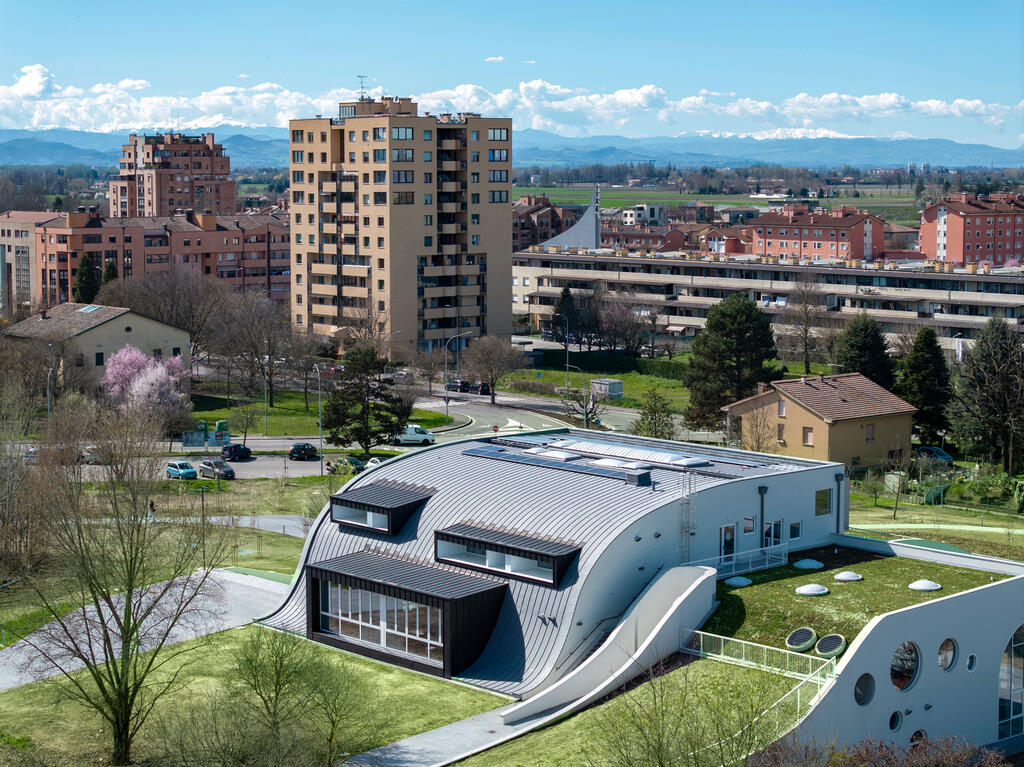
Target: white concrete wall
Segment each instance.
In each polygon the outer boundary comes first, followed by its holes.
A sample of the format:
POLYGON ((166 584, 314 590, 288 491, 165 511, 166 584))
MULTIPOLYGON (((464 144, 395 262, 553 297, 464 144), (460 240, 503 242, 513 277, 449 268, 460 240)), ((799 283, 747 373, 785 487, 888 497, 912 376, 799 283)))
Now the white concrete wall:
POLYGON ((645 671, 678 650, 681 630, 702 624, 715 607, 716 572, 713 568, 680 566, 668 569, 649 585, 633 604, 603 645, 582 664, 549 688, 512 708, 502 715, 503 723, 513 723, 547 711, 563 716, 585 706, 645 671))
MULTIPOLYGON (((930 738, 955 736, 980 745, 994 744, 997 736, 1000 658, 1013 632, 1024 623, 1024 575, 875 617, 863 630, 838 663, 836 680, 794 732, 804 741, 854 743, 870 736, 906 744, 915 731, 923 729, 930 738), (917 677, 909 688, 899 691, 890 681, 890 660, 896 647, 903 641, 915 642, 922 656, 917 677), (856 705, 853 693, 857 678, 869 672, 875 679, 875 697, 865 706, 856 705), (938 647, 948 636, 957 642, 957 658, 948 672, 938 667, 938 647), (889 721, 893 711, 903 712, 903 721, 897 732, 890 732, 889 721), (968 656, 976 656, 975 670, 968 671, 968 656)), ((1024 737, 995 744, 1012 751, 1024 748, 1024 737)), ((892 588, 906 588, 906 584, 892 584, 892 588)))

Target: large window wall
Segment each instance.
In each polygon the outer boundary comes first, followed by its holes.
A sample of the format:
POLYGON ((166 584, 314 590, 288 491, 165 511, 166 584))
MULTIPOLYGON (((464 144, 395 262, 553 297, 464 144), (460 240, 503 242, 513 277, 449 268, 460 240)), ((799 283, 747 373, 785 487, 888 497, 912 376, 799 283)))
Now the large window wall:
POLYGON ((320 631, 396 653, 412 656, 417 660, 440 666, 443 661, 442 609, 341 584, 320 581, 320 631))
POLYGON ((999 679, 999 712, 998 739, 1003 739, 1024 734, 1024 625, 1020 625, 1008 642, 1002 658, 999 679))

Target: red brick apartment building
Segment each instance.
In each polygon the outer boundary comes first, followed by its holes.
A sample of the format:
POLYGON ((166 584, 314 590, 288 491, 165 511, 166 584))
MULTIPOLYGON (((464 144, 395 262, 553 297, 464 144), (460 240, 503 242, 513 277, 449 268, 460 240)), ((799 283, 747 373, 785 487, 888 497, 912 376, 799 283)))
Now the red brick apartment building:
POLYGON ((835 206, 830 212, 820 207, 811 212, 806 204, 786 204, 780 212, 762 215, 752 221, 749 227, 753 240, 751 252, 757 255, 777 257, 789 260, 809 260, 830 258, 845 260, 872 260, 883 255, 884 246, 883 220, 850 206, 835 206))
POLYGON ((969 193, 944 198, 926 207, 922 213, 920 233, 920 250, 927 259, 954 263, 958 265, 985 263, 993 266, 1019 265, 1024 255, 1024 195, 1002 193, 979 197, 969 193))
POLYGON ((514 251, 540 244, 564 231, 577 222, 577 215, 574 210, 554 204, 545 196, 521 195, 513 205, 512 241, 514 251))
POLYGON ((122 146, 119 176, 109 182, 110 216, 169 216, 184 209, 207 210, 215 214, 230 215, 236 213, 236 185, 234 180, 229 180, 230 162, 221 145, 216 143, 212 133, 193 136, 177 133, 168 133, 156 136, 130 134, 128 143, 122 146))
POLYGON ((109 259, 116 263, 119 277, 129 277, 173 269, 187 269, 221 281, 228 287, 239 290, 257 289, 284 303, 288 303, 290 292, 289 224, 286 214, 223 216, 187 212, 173 216, 104 218, 96 211, 80 211, 76 213, 62 213, 34 227, 37 282, 33 281, 32 303, 42 307, 71 301, 79 261, 82 253, 90 253, 101 269, 109 259))

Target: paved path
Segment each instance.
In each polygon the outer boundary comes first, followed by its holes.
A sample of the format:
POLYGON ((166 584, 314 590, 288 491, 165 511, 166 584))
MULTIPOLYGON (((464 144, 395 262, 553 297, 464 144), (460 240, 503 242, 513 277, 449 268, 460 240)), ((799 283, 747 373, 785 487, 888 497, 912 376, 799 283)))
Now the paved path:
POLYGON ((209 521, 215 524, 235 524, 241 528, 257 528, 263 530, 305 539, 315 519, 301 516, 301 515, 279 514, 275 515, 245 515, 237 517, 225 516, 209 516, 209 521))
POLYGON ((481 714, 380 747, 351 758, 346 764, 358 767, 441 767, 520 735, 538 725, 551 712, 543 712, 535 717, 518 722, 514 725, 502 724, 501 716, 511 705, 481 714))
POLYGON ((860 524, 854 525, 855 528, 884 531, 889 530, 917 529, 924 530, 934 529, 945 530, 996 533, 1024 534, 1024 528, 1011 528, 996 526, 954 524, 910 523, 879 523, 877 524, 860 524))
MULTIPOLYGON (((215 570, 211 577, 217 587, 209 597, 207 607, 217 617, 203 623, 201 628, 195 627, 180 631, 174 638, 175 643, 250 623, 254 619, 266 615, 279 605, 290 589, 288 585, 248 575, 221 570, 215 570)), ((0 651, 0 690, 4 690, 41 679, 56 676, 58 672, 52 669, 40 674, 31 673, 26 667, 33 659, 34 652, 22 640, 0 651)), ((81 662, 67 664, 71 668, 81 668, 81 662)))

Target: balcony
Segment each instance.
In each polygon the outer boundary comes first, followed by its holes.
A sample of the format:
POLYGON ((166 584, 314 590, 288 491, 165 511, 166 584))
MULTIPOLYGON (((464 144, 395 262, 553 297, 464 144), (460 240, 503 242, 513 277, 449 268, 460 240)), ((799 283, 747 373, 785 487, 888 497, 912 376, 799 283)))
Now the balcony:
POLYGON ((457 289, 458 296, 474 297, 481 294, 481 285, 460 285, 457 289))
POLYGON ((460 225, 456 223, 448 223, 444 224, 439 224, 438 229, 439 233, 444 234, 455 234, 459 233, 460 229, 460 225))
POLYGON ((322 202, 319 210, 323 213, 335 214, 337 213, 338 203, 336 202, 322 202))
POLYGON ((439 211, 442 213, 456 213, 460 212, 461 204, 456 202, 446 202, 439 205, 439 211))
POLYGON ((320 251, 325 255, 337 255, 338 251, 337 243, 331 242, 321 242, 319 246, 320 251))
POLYGON ((310 294, 319 296, 330 297, 336 297, 338 294, 338 286, 329 284, 318 284, 314 282, 309 284, 309 288, 310 294))
POLYGON ((450 160, 446 161, 438 162, 438 170, 445 172, 454 172, 460 170, 460 165, 459 161, 450 160))
POLYGON ((309 265, 309 273, 312 275, 325 276, 332 277, 338 275, 338 268, 335 264, 327 262, 323 263, 311 262, 309 265))
POLYGON ((462 182, 454 181, 448 181, 446 182, 440 182, 438 186, 440 192, 445 193, 454 193, 462 190, 462 182))
POLYGON ((368 295, 368 290, 366 287, 350 286, 341 286, 341 296, 345 298, 366 298, 368 295))
POLYGON ((424 288, 424 298, 430 299, 431 298, 454 297, 458 294, 459 290, 458 286, 446 286, 442 287, 432 287, 424 288))
POLYGON ((446 265, 442 266, 427 266, 423 268, 423 277, 435 277, 456 276, 457 274, 458 267, 454 265, 446 265))
POLYGON ((346 277, 366 277, 369 269, 369 265, 360 265, 346 264, 341 266, 341 276, 346 277))
POLYGON ((463 245, 455 244, 446 244, 440 246, 441 252, 445 255, 455 255, 460 253, 464 251, 465 247, 463 245))
POLYGON ((441 308, 429 308, 423 310, 423 318, 429 320, 433 319, 454 318, 461 316, 465 316, 460 314, 460 307, 453 306, 441 308))
POLYGON ((447 139, 439 142, 439 148, 443 151, 448 151, 461 149, 465 147, 464 142, 456 139, 447 139))

